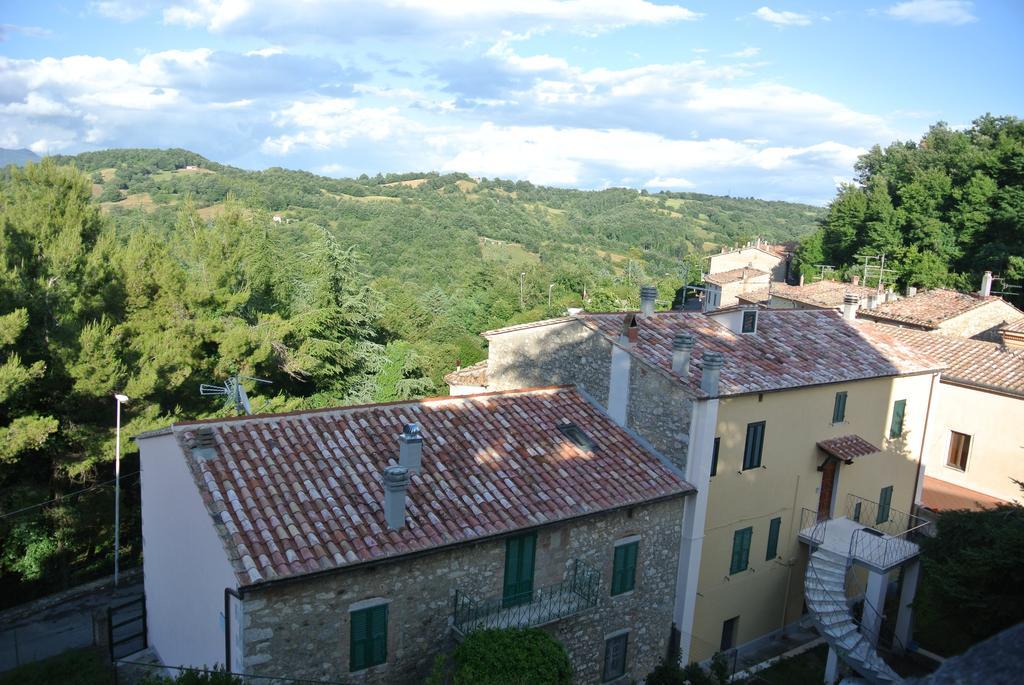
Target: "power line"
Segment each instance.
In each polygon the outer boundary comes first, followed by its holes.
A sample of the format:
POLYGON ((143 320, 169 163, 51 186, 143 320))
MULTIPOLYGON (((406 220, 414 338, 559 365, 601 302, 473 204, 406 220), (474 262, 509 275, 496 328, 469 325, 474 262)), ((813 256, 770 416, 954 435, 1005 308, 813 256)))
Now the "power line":
MULTIPOLYGON (((74 496, 114 483, 117 479, 113 478, 96 484, 92 486, 68 493, 56 498, 35 504, 13 511, 0 513, 0 519, 5 519, 15 515, 60 501, 66 498, 74 496)), ((140 470, 125 475, 121 477, 126 478, 139 474, 140 470)))

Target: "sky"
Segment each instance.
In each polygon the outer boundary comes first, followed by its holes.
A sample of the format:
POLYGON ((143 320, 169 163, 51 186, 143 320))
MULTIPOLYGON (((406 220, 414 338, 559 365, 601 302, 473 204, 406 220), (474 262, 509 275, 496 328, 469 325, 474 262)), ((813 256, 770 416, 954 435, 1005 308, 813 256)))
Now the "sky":
POLYGON ((1024 115, 1024 1, 944 0, 693 2, 622 0, 98 0, 79 2, 0 0, 0 146, 60 155, 113 147, 184 147, 219 162, 250 169, 278 166, 334 176, 434 170, 582 188, 621 186, 827 203, 838 184, 852 178, 855 159, 873 145, 918 138, 937 120, 962 128, 982 114, 1024 115))

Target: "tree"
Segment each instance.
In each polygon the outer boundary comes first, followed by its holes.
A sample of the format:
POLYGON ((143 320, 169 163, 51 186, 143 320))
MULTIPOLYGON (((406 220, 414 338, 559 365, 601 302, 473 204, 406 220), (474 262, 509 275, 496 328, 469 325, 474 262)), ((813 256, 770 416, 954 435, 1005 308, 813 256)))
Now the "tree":
POLYGON ((567 685, 572 682, 572 669, 564 647, 547 633, 539 629, 487 629, 472 631, 454 651, 455 671, 453 681, 454 685, 567 685))

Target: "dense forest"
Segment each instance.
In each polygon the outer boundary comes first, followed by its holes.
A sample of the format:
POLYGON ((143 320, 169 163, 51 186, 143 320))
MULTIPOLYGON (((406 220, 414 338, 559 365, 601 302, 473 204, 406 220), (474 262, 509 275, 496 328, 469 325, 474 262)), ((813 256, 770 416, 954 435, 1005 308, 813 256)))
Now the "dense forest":
MULTIPOLYGON (((842 187, 830 205, 820 229, 804 238, 796 256, 805 277, 820 273, 820 264, 833 266, 840 272, 862 273, 865 256, 885 256, 886 282, 902 286, 949 287, 976 291, 983 272, 990 269, 1003 280, 996 282, 996 291, 1013 285, 1011 299, 1021 305, 1019 285, 1024 281, 1024 121, 1014 117, 996 117, 988 115, 976 120, 967 130, 954 130, 942 123, 932 126, 919 142, 896 142, 883 149, 877 145, 856 162, 856 182, 842 187)), ((868 263, 879 267, 880 259, 868 263)))
MULTIPOLYGON (((215 398, 199 396, 199 383, 219 383, 236 372, 271 382, 248 386, 257 412, 398 399, 445 392, 441 376, 461 361, 468 364, 485 356, 480 330, 564 312, 565 307, 584 304, 596 310, 635 306, 640 283, 657 282, 666 307, 687 279, 698 279, 706 250, 752 239, 791 240, 814 229, 822 210, 802 205, 673 193, 650 195, 626 189, 585 192, 462 175, 408 174, 338 180, 279 168, 254 173, 224 166, 184 150, 112 150, 46 160, 3 172, 0 183, 0 596, 10 604, 110 570, 112 539, 113 392, 126 393, 125 436, 183 419, 233 413, 215 398)), ((137 557, 139 536, 134 446, 126 440, 125 562, 137 557)))

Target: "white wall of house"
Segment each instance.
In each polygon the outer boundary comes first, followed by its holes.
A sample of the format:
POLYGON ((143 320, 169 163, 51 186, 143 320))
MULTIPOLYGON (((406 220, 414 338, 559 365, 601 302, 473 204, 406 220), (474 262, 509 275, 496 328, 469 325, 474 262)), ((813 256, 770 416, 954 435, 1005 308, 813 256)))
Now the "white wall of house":
POLYGON ((449 384, 449 396, 459 396, 483 393, 487 391, 487 387, 482 385, 462 384, 449 384))
MULTIPOLYGON (((225 662, 224 609, 224 587, 237 588, 238 583, 223 546, 173 434, 140 439, 144 569, 144 575, 149 641, 167 666, 202 666, 225 662)), ((231 660, 235 663, 240 654, 235 654, 231 660)), ((233 653, 241 648, 232 646, 233 653)))

